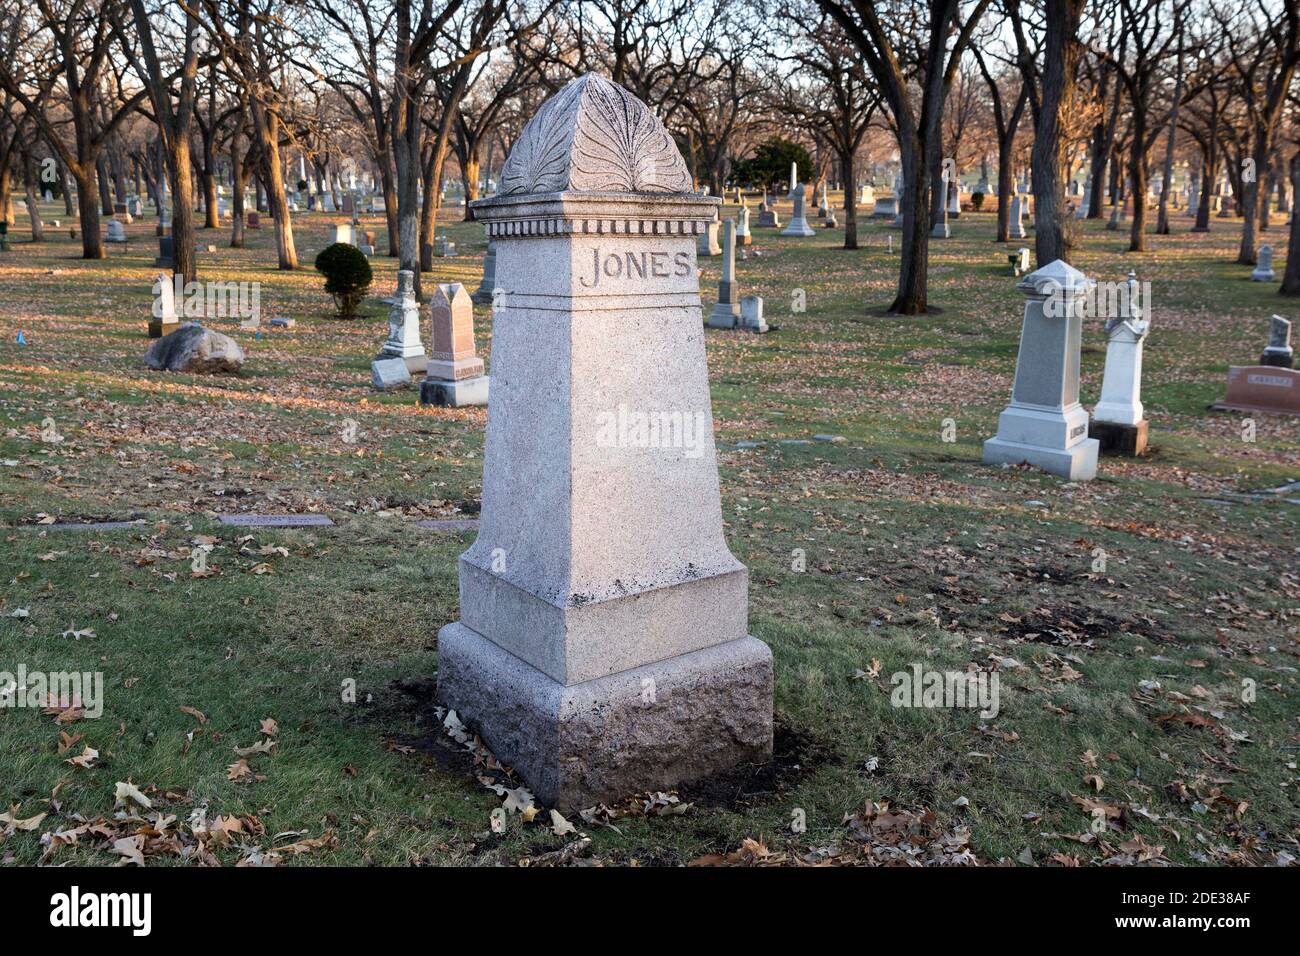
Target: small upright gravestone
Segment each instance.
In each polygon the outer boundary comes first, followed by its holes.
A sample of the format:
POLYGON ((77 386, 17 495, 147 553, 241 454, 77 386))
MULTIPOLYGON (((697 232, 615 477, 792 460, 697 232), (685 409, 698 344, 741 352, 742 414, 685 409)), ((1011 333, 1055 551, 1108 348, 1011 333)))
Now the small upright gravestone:
POLYGON ((494 243, 489 241, 483 262, 483 274, 479 286, 470 298, 476 304, 491 304, 496 285, 496 255, 494 243))
POLYGON ((1071 480, 1088 480, 1095 477, 1099 442, 1088 437, 1088 413, 1078 401, 1082 329, 1081 298, 1093 282, 1060 259, 1024 277, 1016 286, 1027 297, 1011 403, 1000 415, 997 436, 985 441, 983 459, 986 464, 1017 464, 1025 462, 1071 480))
POLYGON ((413 380, 409 368, 402 359, 395 357, 375 359, 371 364, 372 374, 372 386, 379 391, 387 391, 405 387, 411 384, 413 380))
POLYGON ((375 361, 398 358, 404 361, 409 372, 413 374, 425 370, 427 361, 426 353, 419 334, 420 314, 414 290, 414 273, 409 270, 398 270, 398 286, 390 307, 388 336, 375 361))
POLYGON ((438 698, 479 733, 496 758, 517 770, 543 805, 578 809, 646 790, 661 790, 744 762, 768 760, 772 751, 772 662, 769 647, 747 635, 747 572, 727 548, 723 530, 696 262, 696 238, 717 216, 718 200, 698 195, 672 138, 649 109, 622 87, 590 74, 574 80, 544 104, 521 133, 502 171, 500 193, 473 204, 512 283, 496 305, 493 351, 502 373, 493 387, 486 435, 480 534, 460 561, 460 620, 438 633, 438 698))
POLYGON ((718 243, 719 223, 715 222, 709 224, 705 230, 697 238, 697 256, 706 257, 714 257, 720 255, 722 251, 718 243))
POLYGON ((348 223, 336 224, 331 226, 331 236, 330 240, 331 244, 354 244, 354 237, 352 225, 348 223))
MULTIPOLYGON (((934 204, 935 219, 930 234, 930 238, 945 239, 950 238, 950 231, 948 223, 948 205, 945 196, 939 196, 934 204)), ((946 190, 946 180, 939 188, 946 190)))
POLYGON ((435 236, 434 249, 434 257, 450 257, 456 255, 456 247, 454 243, 449 240, 445 234, 435 236))
POLYGON ((1024 239, 1027 235, 1024 224, 1026 200, 1020 190, 1020 185, 1017 181, 1015 191, 1011 200, 1009 212, 1009 238, 1024 239))
POLYGON ((1008 253, 1008 259, 1012 268, 1012 276, 1017 277, 1024 275, 1030 271, 1030 250, 1026 247, 1022 247, 1014 253, 1008 253))
POLYGON ((719 284, 718 300, 712 310, 706 324, 712 328, 730 329, 736 327, 740 313, 735 280, 735 222, 728 219, 724 224, 722 254, 722 274, 719 284))
POLYGON ((764 301, 761 296, 753 295, 741 297, 740 302, 740 316, 739 327, 757 333, 765 333, 769 331, 769 327, 765 321, 763 310, 764 301))
POLYGON ((160 272, 156 277, 153 289, 152 315, 148 325, 148 334, 150 338, 160 338, 178 326, 178 320, 175 308, 175 291, 172 276, 160 272))
POLYGON ((1272 266, 1273 250, 1270 245, 1264 245, 1259 248, 1258 262, 1251 276, 1251 281, 1264 282, 1270 282, 1275 280, 1275 273, 1272 266))
POLYGON ((805 213, 805 206, 804 187, 796 183, 790 194, 793 204, 792 218, 789 225, 779 234, 783 236, 804 237, 814 236, 815 232, 808 224, 805 213))
POLYGON ((1148 437, 1148 423, 1144 416, 1144 407, 1140 397, 1143 350, 1150 323, 1138 298, 1140 287, 1134 274, 1130 273, 1123 315, 1109 319, 1105 325, 1108 341, 1100 400, 1094 408, 1089 430, 1089 436, 1099 440, 1099 452, 1139 457, 1146 449, 1148 437))
POLYGON ((127 239, 124 226, 121 220, 113 219, 108 221, 107 226, 106 241, 112 243, 126 243, 127 239))
POLYGON ((426 370, 426 377, 421 383, 420 404, 458 407, 472 405, 482 405, 488 403, 489 379, 484 374, 484 363, 475 353, 472 300, 460 282, 437 285, 430 303, 431 351, 426 370))
POLYGON ((872 218, 893 220, 898 213, 899 196, 895 195, 883 195, 876 198, 872 214, 872 218))
POLYGON ((1289 368, 1293 368, 1293 350, 1290 342, 1291 332, 1291 325, 1290 321, 1278 315, 1274 315, 1271 319, 1269 343, 1262 353, 1259 364, 1265 366, 1269 366, 1289 368))
POLYGON ((159 245, 159 254, 155 261, 155 265, 159 267, 172 268, 174 265, 174 252, 173 237, 164 235, 158 237, 159 245))
POLYGON ((736 218, 736 243, 738 247, 743 247, 751 245, 752 241, 752 236, 749 226, 750 209, 743 202, 736 218))
POLYGON ((759 217, 758 226, 762 228, 781 228, 781 223, 780 218, 773 204, 769 202, 766 192, 764 192, 763 200, 759 207, 759 217))

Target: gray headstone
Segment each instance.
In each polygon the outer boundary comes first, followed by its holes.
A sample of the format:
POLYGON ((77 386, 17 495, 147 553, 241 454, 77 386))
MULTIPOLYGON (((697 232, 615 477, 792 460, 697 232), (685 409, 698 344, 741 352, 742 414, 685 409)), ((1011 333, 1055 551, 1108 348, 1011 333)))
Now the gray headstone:
POLYGON ((767 760, 773 747, 771 650, 746 634, 747 572, 727 549, 723 528, 694 246, 699 227, 717 219, 718 200, 698 195, 674 141, 652 111, 622 87, 590 73, 575 80, 546 102, 523 130, 501 172, 501 192, 472 206, 497 246, 498 266, 510 278, 510 291, 497 306, 492 359, 507 371, 492 388, 483 466, 482 508, 478 538, 460 558, 460 621, 439 631, 438 694, 549 807, 582 808, 635 791, 664 788, 741 763, 767 760), (630 432, 618 425, 621 416, 675 416, 680 427, 630 432))
POLYGON ((1082 328, 1082 298, 1092 285, 1091 280, 1059 259, 1026 276, 1016 286, 1027 296, 1011 404, 1000 416, 997 436, 984 443, 984 462, 992 464, 1013 464, 1027 462, 1072 480, 1088 480, 1095 476, 1099 442, 1088 437, 1089 414, 1078 401, 1082 328))
POLYGON ((380 391, 385 391, 405 387, 412 384, 412 378, 410 370, 403 359, 395 357, 375 360, 371 362, 372 376, 372 387, 380 391))

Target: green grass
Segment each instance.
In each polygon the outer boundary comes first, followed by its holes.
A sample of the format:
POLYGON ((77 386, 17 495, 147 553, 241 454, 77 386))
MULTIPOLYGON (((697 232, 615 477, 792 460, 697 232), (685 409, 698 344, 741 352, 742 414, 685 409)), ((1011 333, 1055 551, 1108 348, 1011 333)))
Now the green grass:
MULTIPOLYGON (((1103 460, 1098 481, 1076 486, 1030 470, 984 468, 979 453, 1009 395, 1022 305, 988 215, 963 214, 948 241, 931 244, 933 317, 891 318, 870 313, 892 297, 896 267, 879 224, 863 224, 863 250, 843 252, 838 229, 796 242, 756 229, 761 255, 737 264, 742 291, 764 295, 775 334, 706 333, 729 545, 750 570, 750 631, 774 649, 778 732, 776 769, 725 797, 707 784, 683 787, 684 815, 619 817, 613 827, 582 824, 596 860, 674 865, 758 839, 779 859, 852 847, 844 818, 871 800, 936 813, 941 829, 966 830, 980 859, 1117 858, 1137 834, 1175 863, 1264 863, 1297 850, 1297 506, 1224 497, 1300 478, 1300 424, 1257 415, 1257 441, 1241 441, 1241 416, 1209 413, 1230 364, 1251 364, 1265 340, 1268 315, 1289 305, 1233 263, 1237 227, 1215 220, 1210 235, 1151 237, 1152 252, 1132 256, 1100 223, 1086 223, 1075 264, 1093 278, 1119 280, 1131 269, 1153 286, 1144 391, 1154 451, 1143 461, 1103 460), (892 708, 889 676, 918 662, 931 669, 999 668, 1001 711, 988 722, 968 710, 892 708), (1108 832, 1086 842, 1090 819, 1074 797, 1096 799, 1123 812, 1108 832), (842 444, 780 445, 821 431, 845 436, 842 444), (1156 718, 1208 714, 1207 728, 1156 718), (805 289, 808 311, 790 314, 793 289, 805 289), (807 832, 790 831, 794 809, 806 812, 807 832), (956 422, 956 442, 941 440, 945 418, 956 422)), ((366 366, 386 328, 382 305, 357 322, 336 322, 314 271, 276 272, 269 228, 250 235, 249 248, 200 254, 200 277, 261 281, 264 315, 292 315, 298 327, 253 338, 231 318, 211 321, 250 353, 242 377, 158 376, 141 367, 154 266, 153 219, 106 262, 84 263, 66 234, 40 247, 15 242, 0 268, 0 669, 102 671, 104 716, 61 726, 35 709, 0 709, 0 801, 22 818, 49 813, 33 831, 0 831, 0 861, 30 864, 42 858, 41 835, 113 814, 114 784, 130 780, 184 825, 194 811, 245 818, 249 832, 211 848, 223 862, 331 832, 338 842, 284 861, 299 864, 509 863, 554 852, 571 840, 513 815, 504 834, 491 833, 491 814, 502 802, 440 732, 431 695, 438 627, 458 618, 456 558, 473 536, 416 530, 410 519, 473 514, 480 492, 484 411, 415 409, 413 393, 374 395, 366 366), (339 527, 275 531, 222 527, 214 516, 232 511, 327 512, 339 527), (125 531, 49 531, 36 516, 145 520, 125 531), (250 777, 227 779, 266 717, 278 722, 275 753, 249 756, 250 777), (197 536, 213 536, 209 577, 191 577, 190 551, 197 536), (89 770, 64 762, 88 745, 100 753, 89 770), (63 443, 39 440, 44 418, 53 417, 63 443), (83 736, 67 754, 57 752, 60 729, 83 736)), ((481 228, 453 221, 443 227, 465 255, 437 261, 433 280, 478 284, 481 228)), ((1085 328, 1084 402, 1096 401, 1105 353, 1099 321, 1085 328)), ((54 852, 54 862, 117 863, 106 841, 87 836, 54 852)), ((299 219, 298 248, 306 264, 325 243, 329 217, 299 219)), ((395 261, 376 257, 376 296, 395 286, 395 261)), ((490 365, 491 318, 478 307, 478 342, 490 365)), ((706 309, 719 266, 703 261, 706 309)), ((189 859, 151 851, 151 866, 189 859)))

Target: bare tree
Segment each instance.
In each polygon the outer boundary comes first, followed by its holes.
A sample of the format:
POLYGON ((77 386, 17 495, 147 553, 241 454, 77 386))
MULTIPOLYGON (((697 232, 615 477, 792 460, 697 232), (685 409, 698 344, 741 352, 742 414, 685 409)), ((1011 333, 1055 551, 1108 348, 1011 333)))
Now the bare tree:
POLYGON ((951 86, 957 65, 989 0, 977 0, 964 10, 960 0, 936 0, 928 5, 928 13, 920 13, 911 2, 874 3, 869 0, 818 0, 858 49, 875 78, 893 118, 906 175, 902 207, 904 219, 898 292, 888 310, 901 315, 925 314, 928 308, 928 243, 930 224, 931 181, 937 178, 942 159, 941 128, 945 99, 951 86), (920 88, 919 109, 911 86, 913 79, 920 88), (903 44, 908 44, 909 58, 899 59, 903 44))
POLYGON ((1283 113, 1300 58, 1300 10, 1295 2, 1284 2, 1280 11, 1267 0, 1211 6, 1211 12, 1225 40, 1230 61, 1239 79, 1238 89, 1249 118, 1251 141, 1249 174, 1242 178, 1238 192, 1240 213, 1244 216, 1242 236, 1237 261, 1242 264, 1254 264, 1257 260, 1256 244, 1261 202, 1259 178, 1268 167, 1278 123, 1283 113))
POLYGON ((274 222, 279 269, 292 270, 299 266, 285 188, 281 152, 281 138, 286 107, 276 75, 288 58, 284 48, 292 28, 283 18, 288 0, 199 0, 206 15, 203 21, 220 55, 245 92, 257 147, 259 177, 265 189, 269 209, 274 222))
POLYGON ((193 214, 194 204, 193 173, 190 148, 195 109, 197 72, 199 59, 198 20, 194 9, 181 2, 165 0, 149 11, 142 0, 129 0, 129 14, 117 6, 111 11, 113 23, 122 51, 145 85, 165 157, 173 204, 172 230, 173 242, 173 271, 187 282, 195 281, 196 273, 193 214), (165 65, 158 51, 157 39, 162 39, 167 47, 181 51, 177 63, 165 65), (173 81, 177 84, 175 98, 172 89, 173 81))
MULTIPOLYGON (((823 12, 819 21, 799 37, 784 58, 795 67, 788 92, 781 95, 786 110, 824 139, 838 159, 844 182, 845 208, 845 249, 858 249, 857 184, 856 157, 881 105, 879 90, 859 53, 832 17, 823 12)), ((793 5, 782 14, 787 20, 812 21, 813 10, 793 5)))
POLYGON ((106 102, 103 88, 113 64, 111 23, 122 7, 119 0, 35 0, 35 7, 12 8, 2 15, 5 31, 18 30, 22 40, 13 49, 27 52, 20 63, 11 58, 0 61, 0 87, 20 103, 77 183, 78 211, 84 259, 102 259, 105 252, 99 228, 100 216, 95 196, 101 153, 119 127, 149 95, 144 89, 127 98, 106 102), (45 104, 58 87, 61 105, 70 113, 73 143, 69 145, 55 128, 45 104))

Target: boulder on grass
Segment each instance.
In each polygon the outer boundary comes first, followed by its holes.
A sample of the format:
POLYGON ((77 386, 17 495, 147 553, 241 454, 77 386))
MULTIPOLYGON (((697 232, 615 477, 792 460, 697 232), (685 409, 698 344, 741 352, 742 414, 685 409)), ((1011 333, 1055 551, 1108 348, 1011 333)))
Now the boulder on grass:
POLYGON ((246 357, 240 346, 230 337, 206 328, 195 322, 186 322, 175 331, 153 342, 144 359, 151 369, 195 373, 238 373, 246 357))

